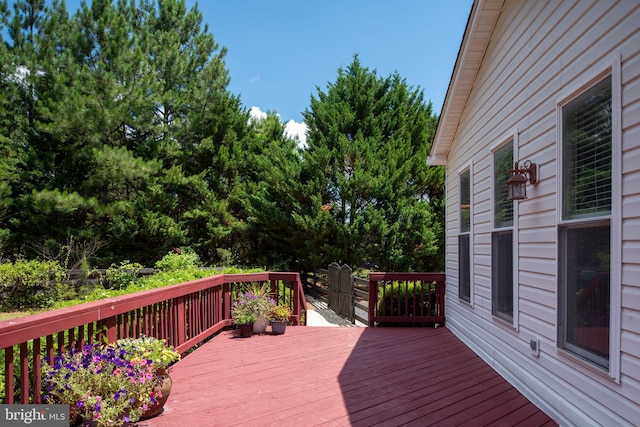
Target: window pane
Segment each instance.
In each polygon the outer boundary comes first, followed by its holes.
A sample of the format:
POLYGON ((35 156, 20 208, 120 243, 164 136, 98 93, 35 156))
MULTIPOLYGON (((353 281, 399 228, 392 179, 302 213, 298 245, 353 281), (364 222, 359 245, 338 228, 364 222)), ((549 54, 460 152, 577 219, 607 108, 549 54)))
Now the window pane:
POLYGON ((511 323, 513 320, 513 235, 511 230, 507 231, 493 233, 492 238, 492 312, 496 316, 511 323))
POLYGON ((612 163, 611 102, 611 78, 608 77, 562 108, 563 132, 563 219, 570 219, 606 215, 611 212, 611 167, 612 163))
POLYGON ((508 200, 508 187, 505 183, 511 175, 509 171, 513 170, 514 166, 513 153, 513 142, 511 141, 494 153, 494 226, 496 228, 509 227, 513 225, 513 202, 508 200))
POLYGON ((471 195, 470 182, 470 171, 468 170, 460 175, 460 232, 470 232, 470 224, 471 200, 470 193, 471 195))
POLYGON ((564 271, 561 271, 562 280, 566 287, 562 296, 564 300, 565 317, 562 321, 561 344, 567 349, 604 367, 608 367, 609 349, 610 287, 610 226, 607 221, 606 225, 562 227, 561 232, 561 254, 564 259, 564 271))
POLYGON ((459 250, 458 257, 459 287, 459 298, 464 300, 470 302, 470 234, 463 234, 458 236, 458 246, 459 250))

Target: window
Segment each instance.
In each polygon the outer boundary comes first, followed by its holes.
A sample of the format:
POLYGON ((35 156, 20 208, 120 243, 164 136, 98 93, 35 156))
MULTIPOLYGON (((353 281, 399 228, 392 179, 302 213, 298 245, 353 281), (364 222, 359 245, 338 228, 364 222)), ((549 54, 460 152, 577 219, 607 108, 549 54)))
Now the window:
POLYGON ((458 238, 458 262, 459 284, 459 298, 470 303, 471 291, 470 245, 471 215, 471 191, 470 170, 467 170, 460 175, 459 183, 460 201, 460 230, 458 238))
POLYGON ((611 79, 610 75, 561 108, 562 142, 562 217, 559 229, 559 346, 564 349, 589 362, 605 369, 609 368, 611 257, 612 167, 612 108, 611 79))
POLYGON ((507 200, 508 192, 506 181, 510 175, 509 171, 513 169, 513 139, 494 152, 493 156, 494 162, 494 231, 492 235, 492 247, 491 251, 492 261, 492 314, 506 322, 513 323, 513 220, 513 202, 507 200))

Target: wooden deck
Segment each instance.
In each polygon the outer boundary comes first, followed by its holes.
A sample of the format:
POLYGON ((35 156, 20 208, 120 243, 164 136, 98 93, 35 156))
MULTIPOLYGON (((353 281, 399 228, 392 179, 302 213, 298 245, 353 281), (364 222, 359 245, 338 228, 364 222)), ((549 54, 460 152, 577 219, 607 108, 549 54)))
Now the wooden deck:
POLYGON ((174 366, 171 375, 174 381, 173 388, 163 414, 155 418, 137 423, 138 427, 213 426, 347 426, 454 425, 547 426, 558 425, 525 398, 445 328, 354 328, 297 326, 288 328, 283 336, 266 335, 235 339, 233 331, 226 331, 204 345, 174 366))

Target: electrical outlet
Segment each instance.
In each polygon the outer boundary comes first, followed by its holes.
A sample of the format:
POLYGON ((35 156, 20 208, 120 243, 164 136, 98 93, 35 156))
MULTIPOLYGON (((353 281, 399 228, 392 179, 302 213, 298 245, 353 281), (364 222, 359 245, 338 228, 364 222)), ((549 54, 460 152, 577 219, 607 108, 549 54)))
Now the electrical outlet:
POLYGON ((538 337, 535 337, 530 339, 530 347, 534 355, 535 356, 539 356, 540 346, 540 341, 538 337))

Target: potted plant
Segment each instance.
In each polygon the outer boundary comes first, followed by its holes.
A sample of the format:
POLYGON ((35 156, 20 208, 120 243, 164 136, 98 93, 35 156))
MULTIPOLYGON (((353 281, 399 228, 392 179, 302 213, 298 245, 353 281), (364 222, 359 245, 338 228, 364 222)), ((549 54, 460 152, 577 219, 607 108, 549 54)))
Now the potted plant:
POLYGON ((43 368, 45 392, 42 401, 50 403, 69 404, 72 417, 83 425, 92 425, 98 427, 119 427, 137 421, 150 406, 156 403, 154 389, 157 384, 153 365, 144 359, 136 360, 128 360, 126 350, 109 345, 90 344, 78 349, 73 349, 56 357, 49 363, 45 363, 43 368))
POLYGON ((276 305, 270 310, 269 317, 271 322, 272 333, 276 335, 285 333, 287 324, 289 319, 292 314, 291 310, 288 306, 282 305, 276 305))
POLYGON ((254 311, 256 318, 253 323, 253 333, 256 334, 264 333, 268 323, 268 315, 271 309, 276 303, 274 299, 269 296, 268 282, 261 285, 258 283, 252 283, 243 294, 247 305, 254 311))
POLYGON ((158 384, 153 391, 156 403, 152 405, 141 415, 141 419, 150 418, 159 415, 162 411, 171 391, 172 385, 172 381, 168 371, 170 366, 174 363, 181 359, 181 355, 173 347, 168 345, 164 339, 158 339, 154 337, 142 336, 138 338, 130 338, 118 340, 115 344, 117 348, 125 351, 124 356, 128 361, 137 362, 143 360, 152 365, 154 369, 156 380, 158 384))
POLYGON ((238 295, 237 299, 233 304, 231 312, 234 322, 238 327, 238 333, 240 337, 251 337, 253 330, 253 322, 257 321, 257 316, 254 305, 255 296, 252 292, 248 291, 238 295))

